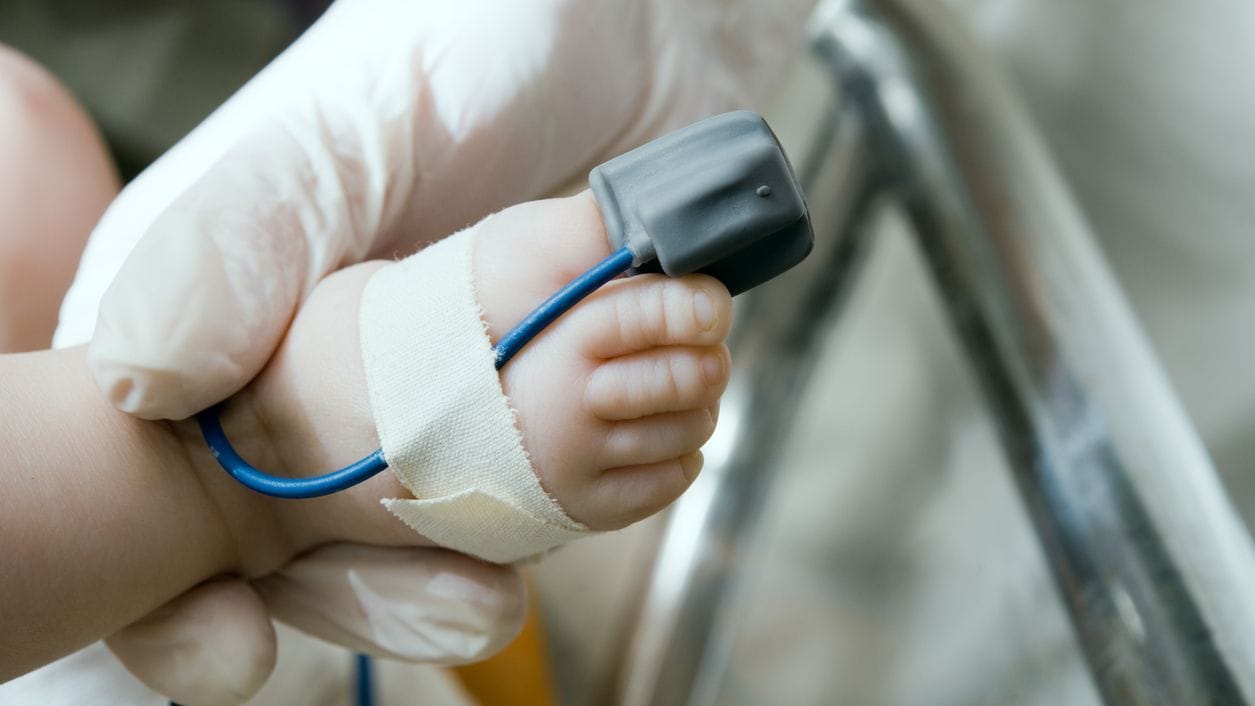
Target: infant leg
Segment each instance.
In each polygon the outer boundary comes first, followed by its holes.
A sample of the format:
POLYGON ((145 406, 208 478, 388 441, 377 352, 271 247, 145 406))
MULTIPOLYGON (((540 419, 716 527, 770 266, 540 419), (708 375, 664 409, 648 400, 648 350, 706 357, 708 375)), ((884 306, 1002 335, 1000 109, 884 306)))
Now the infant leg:
POLYGON ((0 45, 0 261, 0 352, 14 352, 46 348, 50 345, 60 303, 70 283, 89 232, 119 189, 117 176, 100 137, 88 117, 64 87, 38 65, 9 48, 0 45))

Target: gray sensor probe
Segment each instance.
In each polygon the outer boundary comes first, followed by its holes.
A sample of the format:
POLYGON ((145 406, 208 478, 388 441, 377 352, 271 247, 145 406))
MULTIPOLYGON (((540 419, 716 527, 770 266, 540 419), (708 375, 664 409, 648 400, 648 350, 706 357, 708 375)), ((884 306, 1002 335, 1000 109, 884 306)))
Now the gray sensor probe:
POLYGON ((800 262, 812 249, 813 233, 805 200, 777 138, 759 114, 743 110, 715 116, 682 128, 593 168, 588 177, 614 250, 626 246, 633 254, 631 274, 660 271, 675 277, 699 271, 721 280, 734 296, 777 276, 800 262))

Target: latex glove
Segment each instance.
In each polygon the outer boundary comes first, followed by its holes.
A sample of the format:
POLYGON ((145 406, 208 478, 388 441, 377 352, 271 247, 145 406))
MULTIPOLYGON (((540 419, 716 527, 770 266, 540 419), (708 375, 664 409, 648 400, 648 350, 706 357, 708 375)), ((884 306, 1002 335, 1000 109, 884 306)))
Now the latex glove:
POLYGON ((105 641, 122 663, 152 688, 176 702, 204 706, 239 703, 258 691, 274 665, 275 636, 268 613, 317 637, 359 651, 401 660, 441 664, 460 664, 481 659, 503 648, 519 630, 527 612, 523 582, 517 573, 439 548, 388 549, 334 544, 312 552, 280 573, 260 580, 252 586, 240 580, 221 580, 204 584, 105 641))
MULTIPOLYGON (((389 0, 342 0, 268 68, 123 191, 93 234, 74 284, 64 301, 58 346, 92 339, 88 361, 101 388, 119 408, 147 418, 184 418, 242 388, 269 358, 303 296, 327 273, 363 258, 402 255, 510 203, 537 197, 580 175, 603 159, 702 116, 754 104, 767 94, 798 46, 800 29, 813 0, 515 0, 402 3, 389 0)), ((257 634, 256 625, 229 629, 224 622, 205 654, 227 654, 261 672, 268 663, 261 644, 230 640, 231 634, 257 634)), ((318 623, 358 620, 355 635, 373 635, 365 620, 329 612, 343 601, 330 597, 284 617, 300 628, 316 632, 318 623)), ((299 580, 267 593, 270 606, 300 602, 299 580)), ((139 660, 129 666, 152 684, 154 675, 170 665, 139 660)), ((225 619, 252 620, 257 612, 220 610, 225 619)), ((162 621, 192 620, 187 610, 169 610, 162 621)), ((179 668, 194 679, 194 659, 179 668)))

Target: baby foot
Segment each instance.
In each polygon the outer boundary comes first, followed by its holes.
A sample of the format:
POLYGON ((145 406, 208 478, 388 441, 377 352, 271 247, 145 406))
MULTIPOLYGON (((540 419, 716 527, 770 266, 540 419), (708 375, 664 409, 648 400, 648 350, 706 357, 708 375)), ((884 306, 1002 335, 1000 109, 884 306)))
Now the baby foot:
MULTIPOLYGON (((714 431, 718 400, 728 382, 729 354, 723 343, 731 323, 731 297, 720 282, 705 276, 644 275, 610 282, 540 333, 500 373, 503 389, 515 410, 523 441, 541 485, 573 519, 595 530, 617 529, 655 513, 674 501, 691 483, 701 467, 700 447, 714 431)), ((301 308, 277 354, 256 381, 229 404, 222 421, 239 452, 260 467, 287 475, 330 470, 378 448, 358 339, 358 306, 365 283, 384 262, 352 266, 325 279, 301 308)), ((476 227, 471 259, 476 294, 493 344, 548 296, 610 253, 599 212, 590 192, 575 197, 522 204, 492 216, 476 227)), ((304 502, 239 497, 240 488, 228 488, 227 513, 241 504, 274 503, 256 515, 275 517, 293 552, 335 540, 384 544, 415 544, 415 533, 379 506, 379 498, 410 497, 392 473, 383 473, 347 492, 304 502)), ((209 484, 220 487, 234 483, 218 470, 209 484)), ((245 536, 266 536, 265 527, 253 527, 245 536)))
MULTIPOLYGON (((723 343, 731 323, 731 298, 721 283, 704 275, 675 279, 660 275, 644 275, 611 282, 559 319, 524 348, 501 372, 503 388, 517 412, 523 440, 541 484, 574 519, 596 530, 618 529, 652 514, 672 503, 696 477, 702 463, 699 449, 714 431, 719 398, 728 382, 729 354, 723 343)), ((539 302, 610 253, 600 214, 590 192, 572 198, 521 204, 479 225, 472 257, 477 296, 494 343, 539 302)))

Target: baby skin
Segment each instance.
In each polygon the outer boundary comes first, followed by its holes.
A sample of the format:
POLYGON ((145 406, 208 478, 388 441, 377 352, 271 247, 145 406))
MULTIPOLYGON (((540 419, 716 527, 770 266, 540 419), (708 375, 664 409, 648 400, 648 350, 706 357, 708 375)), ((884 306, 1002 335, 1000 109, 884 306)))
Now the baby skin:
MULTIPOLYGON (((89 379, 82 349, 1 356, 0 453, 16 465, 0 504, 0 589, 8 607, 0 617, 0 682, 128 625, 198 583, 217 575, 263 576, 318 545, 342 541, 394 546, 430 543, 381 507, 380 499, 410 497, 390 471, 332 497, 301 501, 271 499, 243 488, 217 467, 192 420, 152 424, 108 408, 89 379)), ((711 436, 730 368, 725 339, 732 319, 731 299, 722 284, 708 277, 647 275, 613 281, 543 331, 500 372, 502 386, 516 412, 524 445, 541 485, 572 519, 596 531, 621 528, 663 509, 687 488, 701 468, 700 446, 711 436)), ((369 402, 358 334, 358 307, 369 276, 388 263, 371 261, 333 274, 317 286, 292 323, 286 338, 262 374, 223 407, 222 424, 239 452, 261 469, 288 476, 319 474, 362 457, 379 446, 369 402)), ((610 252, 598 210, 589 192, 571 198, 530 203, 504 210, 475 227, 471 268, 488 335, 494 343, 530 309, 610 252)))

